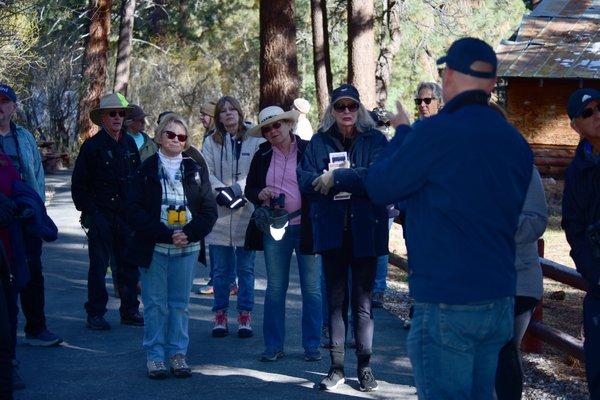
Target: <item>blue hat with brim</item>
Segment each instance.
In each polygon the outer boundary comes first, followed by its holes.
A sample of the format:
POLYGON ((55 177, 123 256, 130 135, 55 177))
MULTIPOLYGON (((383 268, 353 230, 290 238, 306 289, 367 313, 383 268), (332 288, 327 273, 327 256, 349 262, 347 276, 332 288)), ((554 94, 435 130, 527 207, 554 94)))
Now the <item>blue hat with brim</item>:
POLYGON ((496 77, 497 67, 497 59, 496 54, 491 46, 485 42, 479 39, 469 37, 459 39, 452 43, 446 55, 437 60, 438 65, 444 64, 453 70, 478 78, 492 78, 496 77), (492 68, 490 71, 473 70, 473 64, 477 62, 489 64, 492 68))
POLYGON ((567 109, 567 113, 570 119, 572 120, 580 116, 583 111, 588 104, 593 101, 596 100, 600 101, 600 91, 595 89, 589 88, 581 88, 572 93, 568 100, 567 109))
POLYGON ((3 95, 13 102, 17 102, 17 97, 15 91, 8 85, 4 84, 0 84, 0 95, 3 95))

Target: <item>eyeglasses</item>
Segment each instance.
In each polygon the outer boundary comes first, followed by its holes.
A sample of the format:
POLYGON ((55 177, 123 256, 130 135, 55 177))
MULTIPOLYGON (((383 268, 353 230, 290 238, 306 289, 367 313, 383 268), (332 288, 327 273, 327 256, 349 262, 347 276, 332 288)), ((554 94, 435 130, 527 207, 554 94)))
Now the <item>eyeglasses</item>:
POLYGON ((123 111, 111 111, 110 110, 109 115, 111 118, 115 118, 117 115, 122 118, 126 117, 125 116, 125 112, 123 111))
POLYGON ((586 108, 582 111, 580 116, 582 119, 586 119, 590 117, 594 114, 594 110, 599 111, 600 113, 600 103, 594 107, 586 108))
POLYGON ((346 108, 349 112, 356 112, 359 108, 359 104, 355 102, 349 104, 339 103, 335 103, 333 106, 334 110, 341 113, 342 111, 343 113, 346 108))
POLYGON ((277 121, 273 123, 273 124, 261 127, 261 133, 264 135, 270 132, 274 129, 279 129, 281 126, 281 122, 277 121))
POLYGON ((177 134, 171 131, 165 131, 162 133, 166 134, 167 138, 171 140, 177 137, 178 141, 183 143, 186 142, 187 138, 187 135, 185 135, 177 134))
POLYGON ((416 105, 418 106, 423 102, 427 105, 429 105, 433 99, 434 100, 436 99, 434 98, 415 98, 414 100, 416 105))

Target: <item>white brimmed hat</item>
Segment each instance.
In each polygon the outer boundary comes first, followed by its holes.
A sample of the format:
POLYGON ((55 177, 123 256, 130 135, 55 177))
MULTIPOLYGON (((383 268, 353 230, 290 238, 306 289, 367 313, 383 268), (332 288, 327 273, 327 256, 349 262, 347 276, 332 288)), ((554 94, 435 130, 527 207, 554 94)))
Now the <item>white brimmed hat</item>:
POLYGON ((95 125, 101 126, 102 122, 101 120, 103 111, 109 109, 121 109, 125 110, 127 114, 132 110, 127 100, 122 94, 118 93, 112 93, 105 95, 100 99, 100 103, 98 107, 90 111, 90 119, 95 125))
POLYGON ((269 106, 260 111, 258 118, 259 123, 253 127, 248 130, 248 134, 254 136, 258 137, 262 137, 261 127, 272 123, 279 120, 291 120, 296 122, 300 113, 296 110, 285 111, 281 108, 277 106, 269 106))
POLYGON ((294 100, 293 104, 295 108, 299 111, 304 114, 308 114, 310 110, 311 106, 309 101, 303 98, 298 98, 294 100))

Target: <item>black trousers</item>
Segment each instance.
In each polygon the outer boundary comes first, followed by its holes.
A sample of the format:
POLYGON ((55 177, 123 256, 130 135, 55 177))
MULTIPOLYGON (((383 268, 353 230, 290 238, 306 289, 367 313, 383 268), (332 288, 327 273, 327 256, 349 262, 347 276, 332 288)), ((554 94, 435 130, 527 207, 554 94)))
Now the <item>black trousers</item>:
POLYGON ((42 272, 42 265, 41 261, 42 251, 42 241, 39 237, 25 236, 24 238, 28 269, 30 273, 30 280, 25 287, 20 293, 20 300, 22 309, 26 322, 24 329, 26 334, 37 335, 46 329, 45 306, 45 299, 44 278, 42 272))
POLYGON ((353 256, 352 241, 351 234, 347 233, 344 238, 341 248, 323 252, 322 257, 327 293, 327 300, 329 315, 329 321, 330 344, 332 352, 344 352, 345 337, 348 325, 348 307, 351 303, 354 334, 357 355, 370 355, 372 351, 372 344, 374 327, 371 303, 376 270, 377 257, 370 257, 358 258, 353 256), (352 277, 350 293, 348 282, 350 270, 352 277))
POLYGON ((0 400, 8 399, 12 399, 12 373, 13 365, 12 360, 14 357, 14 350, 13 327, 11 323, 11 319, 9 313, 8 300, 12 295, 6 286, 6 282, 0 281, 0 400))
POLYGON ((103 316, 106 312, 106 307, 108 300, 105 277, 109 264, 118 286, 121 301, 120 310, 121 315, 129 315, 138 311, 139 303, 137 296, 137 283, 139 279, 139 272, 138 268, 125 260, 125 249, 130 240, 132 233, 117 215, 111 214, 98 214, 93 217, 88 234, 88 246, 90 262, 88 274, 88 300, 85 304, 85 309, 90 316, 103 316))

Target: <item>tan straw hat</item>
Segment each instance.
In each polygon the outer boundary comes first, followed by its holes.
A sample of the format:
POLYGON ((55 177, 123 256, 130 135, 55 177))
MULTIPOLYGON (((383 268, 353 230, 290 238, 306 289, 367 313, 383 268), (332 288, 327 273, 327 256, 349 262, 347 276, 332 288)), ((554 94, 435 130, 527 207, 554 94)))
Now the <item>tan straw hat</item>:
POLYGON ((261 128, 264 126, 272 123, 279 120, 291 120, 296 122, 300 113, 296 110, 291 110, 286 112, 281 108, 277 106, 269 106, 260 111, 258 118, 259 123, 253 127, 248 130, 248 134, 254 136, 258 137, 262 137, 261 128))
POLYGON ((125 110, 127 114, 131 111, 131 107, 126 99, 122 94, 118 93, 111 93, 103 96, 100 100, 100 106, 90 111, 90 118, 93 123, 101 127, 102 123, 101 119, 103 111, 109 109, 121 109, 125 110))

